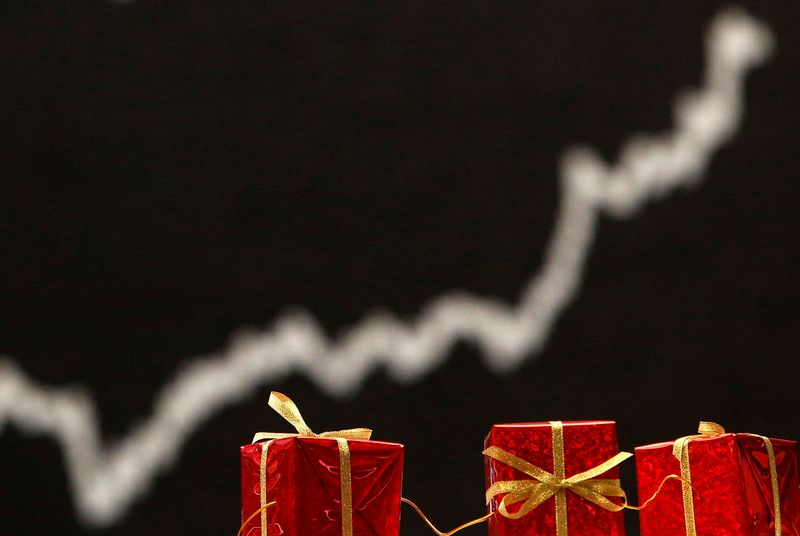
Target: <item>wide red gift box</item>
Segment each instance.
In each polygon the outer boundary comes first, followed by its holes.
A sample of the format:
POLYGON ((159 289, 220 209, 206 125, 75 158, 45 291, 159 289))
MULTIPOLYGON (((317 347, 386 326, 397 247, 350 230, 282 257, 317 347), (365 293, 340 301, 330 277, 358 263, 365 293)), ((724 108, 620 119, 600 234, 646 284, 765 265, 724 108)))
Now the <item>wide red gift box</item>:
POLYGON ((642 536, 765 536, 769 535, 798 536, 800 527, 800 485, 795 442, 750 434, 726 433, 719 425, 703 422, 698 435, 684 437, 677 440, 635 448, 639 498, 651 497, 660 487, 660 492, 640 513, 642 536), (682 477, 683 481, 664 482, 671 475, 682 477))
POLYGON ((399 536, 399 529, 404 448, 401 444, 368 440, 370 430, 360 429, 314 434, 305 424, 293 403, 283 395, 273 392, 269 404, 297 427, 298 434, 257 433, 253 444, 241 447, 242 475, 242 504, 243 536, 399 536))
POLYGON ((485 441, 485 469, 489 512, 496 514, 489 518, 489 534, 493 536, 551 535, 562 536, 621 536, 625 534, 621 503, 624 493, 620 487, 617 465, 633 455, 618 452, 615 421, 591 421, 569 422, 553 421, 540 423, 497 424, 493 426, 485 441))

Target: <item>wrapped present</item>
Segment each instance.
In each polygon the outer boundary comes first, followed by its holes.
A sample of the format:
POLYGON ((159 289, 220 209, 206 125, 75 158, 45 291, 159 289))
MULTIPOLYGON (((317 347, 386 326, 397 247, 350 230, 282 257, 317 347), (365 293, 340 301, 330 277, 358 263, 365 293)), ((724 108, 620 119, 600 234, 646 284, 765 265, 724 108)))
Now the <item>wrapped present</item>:
POLYGON ((494 426, 486 439, 485 462, 487 489, 486 497, 490 513, 496 513, 489 520, 489 534, 495 536, 549 535, 560 536, 623 536, 625 532, 622 512, 624 495, 619 482, 618 465, 633 455, 618 452, 615 423, 611 421, 553 422, 542 423, 500 424, 494 426))
POLYGON ((640 513, 642 536, 796 536, 800 534, 800 485, 795 442, 750 434, 727 433, 716 423, 701 422, 699 435, 687 436, 674 441, 635 448, 639 497, 658 495, 640 513), (671 476, 680 477, 682 482, 664 483, 671 476))
POLYGON ((404 452, 401 444, 370 440, 371 430, 353 429, 315 434, 306 424, 293 402, 284 395, 273 392, 269 404, 297 429, 297 434, 266 433, 256 434, 252 444, 241 447, 242 475, 242 535, 251 536, 399 536, 403 458, 404 452))

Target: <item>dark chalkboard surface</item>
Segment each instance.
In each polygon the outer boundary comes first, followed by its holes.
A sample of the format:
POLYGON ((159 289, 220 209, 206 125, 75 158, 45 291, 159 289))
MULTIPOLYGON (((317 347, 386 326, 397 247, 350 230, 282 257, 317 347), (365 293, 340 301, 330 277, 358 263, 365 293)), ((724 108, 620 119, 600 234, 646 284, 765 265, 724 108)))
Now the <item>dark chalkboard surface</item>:
MULTIPOLYGON (((2 3, 0 12, 0 398, 0 535, 234 534, 239 526, 238 448, 257 431, 289 431, 265 404, 270 388, 292 395, 315 430, 369 425, 379 438, 407 444, 404 491, 446 528, 483 513, 482 441, 492 422, 615 418, 622 449, 693 433, 699 418, 721 422, 731 430, 800 438, 797 349, 800 344, 800 190, 797 136, 800 4, 792 2, 745 2, 733 13, 725 2, 286 2, 143 0, 128 3, 64 0, 2 3), (707 37, 716 20, 730 38, 707 79, 707 37), (678 95, 710 87, 717 99, 674 107, 678 95), (673 157, 654 161, 646 145, 678 139, 673 157), (615 187, 597 191, 600 158, 617 171, 615 187), (774 54, 764 62, 757 50, 771 34, 774 54), (640 131, 656 137, 631 149, 626 145, 640 131), (678 136, 693 117, 692 137, 678 136), (664 175, 661 185, 636 179, 664 175)), ((430 534, 410 510, 404 512, 403 536, 430 534)), ((634 497, 633 462, 622 473, 634 497)))

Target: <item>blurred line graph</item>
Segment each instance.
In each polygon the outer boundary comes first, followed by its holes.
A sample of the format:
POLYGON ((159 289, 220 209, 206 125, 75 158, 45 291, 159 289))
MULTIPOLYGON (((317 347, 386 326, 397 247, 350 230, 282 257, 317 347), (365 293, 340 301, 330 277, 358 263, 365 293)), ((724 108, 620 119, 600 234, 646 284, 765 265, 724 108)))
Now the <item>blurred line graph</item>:
POLYGON ((657 199, 677 188, 699 183, 714 152, 738 131, 744 107, 743 88, 746 72, 767 59, 773 47, 773 36, 765 25, 739 10, 726 10, 717 16, 708 31, 705 76, 702 88, 681 94, 675 103, 673 131, 655 135, 634 135, 623 147, 617 162, 609 166, 589 147, 570 148, 563 156, 560 169, 561 192, 557 216, 543 264, 524 288, 516 306, 454 290, 431 300, 412 321, 405 322, 389 313, 372 314, 338 338, 328 338, 310 313, 283 314, 268 331, 237 335, 221 354, 199 357, 189 362, 160 390, 152 415, 109 446, 102 443, 95 401, 83 387, 46 387, 29 378, 11 358, 0 359, 0 431, 7 422, 28 433, 50 435, 62 446, 77 511, 86 526, 105 527, 120 522, 133 503, 147 493, 155 476, 175 464, 186 441, 200 425, 223 407, 234 404, 264 384, 278 382, 292 372, 300 372, 332 396, 354 395, 373 368, 382 366, 399 382, 414 382, 442 363, 457 340, 469 341, 482 350, 487 366, 497 372, 510 370, 542 350, 561 312, 577 296, 601 214, 629 219, 650 200, 657 199))

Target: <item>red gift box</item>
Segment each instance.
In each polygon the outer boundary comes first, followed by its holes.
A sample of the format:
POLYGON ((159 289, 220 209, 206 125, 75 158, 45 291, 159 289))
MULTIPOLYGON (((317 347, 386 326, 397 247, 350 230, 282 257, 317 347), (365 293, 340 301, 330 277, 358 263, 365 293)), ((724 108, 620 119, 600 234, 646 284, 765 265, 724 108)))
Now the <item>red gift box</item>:
POLYGON ((555 421, 547 423, 494 424, 485 442, 485 466, 489 512, 496 514, 489 518, 489 534, 495 536, 548 535, 623 536, 625 532, 620 498, 625 496, 619 484, 618 464, 632 455, 618 452, 616 425, 613 421, 594 421, 566 422, 555 421))
POLYGON ((713 423, 701 423, 701 435, 683 437, 676 441, 635 448, 639 498, 651 497, 661 487, 660 493, 640 513, 642 536, 770 536, 775 535, 798 536, 800 527, 800 483, 795 442, 748 434, 725 433, 723 429, 713 423), (670 475, 680 476, 685 481, 663 482, 670 475), (780 519, 780 533, 776 528, 776 518, 780 519))
POLYGON ((269 404, 297 427, 299 434, 257 434, 253 444, 241 447, 242 475, 242 518, 244 525, 241 534, 247 536, 399 536, 399 530, 404 446, 400 444, 351 438, 368 436, 371 431, 362 429, 316 434, 310 431, 289 399, 274 392, 269 404))

